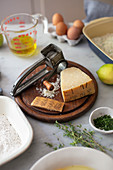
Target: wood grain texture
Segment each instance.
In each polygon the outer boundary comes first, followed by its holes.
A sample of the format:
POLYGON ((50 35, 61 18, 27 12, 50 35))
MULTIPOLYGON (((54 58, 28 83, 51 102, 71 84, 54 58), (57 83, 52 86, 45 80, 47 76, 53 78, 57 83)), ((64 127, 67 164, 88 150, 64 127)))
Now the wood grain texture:
MULTIPOLYGON (((52 123, 54 123, 57 119, 57 121, 62 122, 70 121, 86 113, 93 105, 94 104, 98 94, 98 86, 96 81, 94 77, 89 70, 88 70, 84 67, 76 63, 69 61, 68 62, 68 67, 76 67, 80 69, 90 76, 93 79, 95 87, 95 94, 93 94, 71 102, 65 103, 65 105, 62 113, 58 112, 51 111, 31 106, 31 102, 33 101, 36 96, 41 96, 40 92, 38 89, 37 91, 36 87, 39 89, 41 86, 40 80, 38 81, 33 85, 28 88, 15 98, 16 103, 20 106, 25 113, 41 121, 52 123)), ((58 94, 53 98, 59 101, 63 101, 63 100, 60 88, 58 91, 58 94)), ((34 74, 44 67, 44 65, 42 65, 32 72, 26 79, 27 79, 34 74)), ((56 80, 57 75, 54 75, 52 78, 52 82, 55 82, 56 80)))

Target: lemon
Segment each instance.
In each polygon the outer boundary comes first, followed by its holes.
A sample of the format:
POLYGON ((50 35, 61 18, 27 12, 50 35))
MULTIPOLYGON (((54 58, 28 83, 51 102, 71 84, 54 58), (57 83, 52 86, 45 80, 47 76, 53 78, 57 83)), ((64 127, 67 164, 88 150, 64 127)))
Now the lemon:
POLYGON ((4 35, 0 34, 0 48, 3 44, 3 36, 4 35))
POLYGON ((113 85, 113 64, 104 64, 104 65, 100 67, 98 71, 96 72, 99 78, 102 82, 106 84, 113 85))

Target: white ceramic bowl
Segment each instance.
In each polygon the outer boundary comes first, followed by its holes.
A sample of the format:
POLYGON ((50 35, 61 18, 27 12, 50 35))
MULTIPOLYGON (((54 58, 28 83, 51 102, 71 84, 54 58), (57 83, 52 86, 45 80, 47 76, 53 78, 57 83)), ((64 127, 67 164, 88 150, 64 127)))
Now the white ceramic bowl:
POLYGON ((67 166, 78 165, 88 166, 89 167, 94 168, 94 170, 112 170, 113 168, 113 160, 111 157, 104 153, 100 151, 93 149, 85 147, 66 147, 52 152, 46 155, 40 159, 32 166, 30 170, 58 170, 56 169, 67 167, 67 166))
POLYGON ((15 101, 8 97, 4 96, 0 96, 0 115, 2 115, 4 114, 15 130, 18 134, 21 140, 21 145, 17 148, 13 150, 13 152, 7 154, 7 153, 2 155, 1 157, 0 155, 0 165, 2 165, 18 156, 24 152, 30 145, 32 141, 33 137, 33 131, 31 126, 27 120, 23 113, 18 106, 15 101))
POLYGON ((113 109, 112 109, 108 107, 100 107, 98 108, 93 111, 92 112, 89 118, 89 122, 92 128, 96 131, 104 134, 108 134, 113 133, 113 130, 106 131, 104 130, 99 129, 94 126, 94 121, 93 120, 101 116, 106 115, 110 115, 113 119, 113 109))

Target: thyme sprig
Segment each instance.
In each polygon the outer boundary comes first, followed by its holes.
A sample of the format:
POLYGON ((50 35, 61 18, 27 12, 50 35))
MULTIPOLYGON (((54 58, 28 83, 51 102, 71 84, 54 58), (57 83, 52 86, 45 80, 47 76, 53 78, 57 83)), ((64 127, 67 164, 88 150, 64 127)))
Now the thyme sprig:
POLYGON ((63 144, 59 137, 58 138, 54 132, 53 135, 55 135, 57 139, 57 140, 59 143, 59 145, 58 146, 54 146, 53 144, 48 142, 44 142, 44 144, 45 144, 51 148, 53 148, 55 150, 65 147, 65 146, 64 142, 63 144))
POLYGON ((78 125, 74 126, 74 125, 70 123, 66 124, 62 124, 56 121, 55 124, 58 128, 64 131, 64 136, 66 136, 72 139, 72 142, 69 144, 75 146, 81 145, 84 146, 89 147, 100 150, 104 152, 106 152, 106 150, 113 151, 113 150, 106 147, 98 143, 94 138, 94 136, 95 132, 93 131, 89 131, 85 128, 82 127, 82 125, 78 125))

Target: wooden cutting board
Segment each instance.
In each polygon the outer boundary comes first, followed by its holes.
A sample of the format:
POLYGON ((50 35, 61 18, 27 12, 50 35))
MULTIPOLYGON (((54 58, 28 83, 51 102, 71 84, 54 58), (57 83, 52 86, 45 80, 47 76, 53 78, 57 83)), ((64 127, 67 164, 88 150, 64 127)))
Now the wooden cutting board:
MULTIPOLYGON (((31 106, 31 102, 35 99, 36 96, 41 96, 40 88, 42 88, 41 80, 39 80, 33 85, 28 88, 19 95, 15 97, 15 99, 16 103, 20 106, 25 113, 41 121, 53 123, 57 120, 57 121, 62 122, 70 121, 86 113, 93 105, 94 104, 97 97, 98 92, 98 88, 97 83, 94 77, 89 70, 79 64, 69 61, 68 62, 68 67, 76 67, 80 69, 90 76, 93 79, 95 87, 95 94, 93 94, 71 102, 65 103, 65 105, 62 113, 58 112, 50 111, 44 109, 38 108, 31 106)), ((59 88, 56 95, 53 98, 59 101, 63 101, 62 95, 61 93, 61 89, 59 88)), ((44 67, 44 65, 41 65, 41 66, 37 68, 27 77, 26 76, 26 80, 44 67)), ((55 82, 58 75, 56 75, 58 74, 54 75, 50 81, 55 82)))

